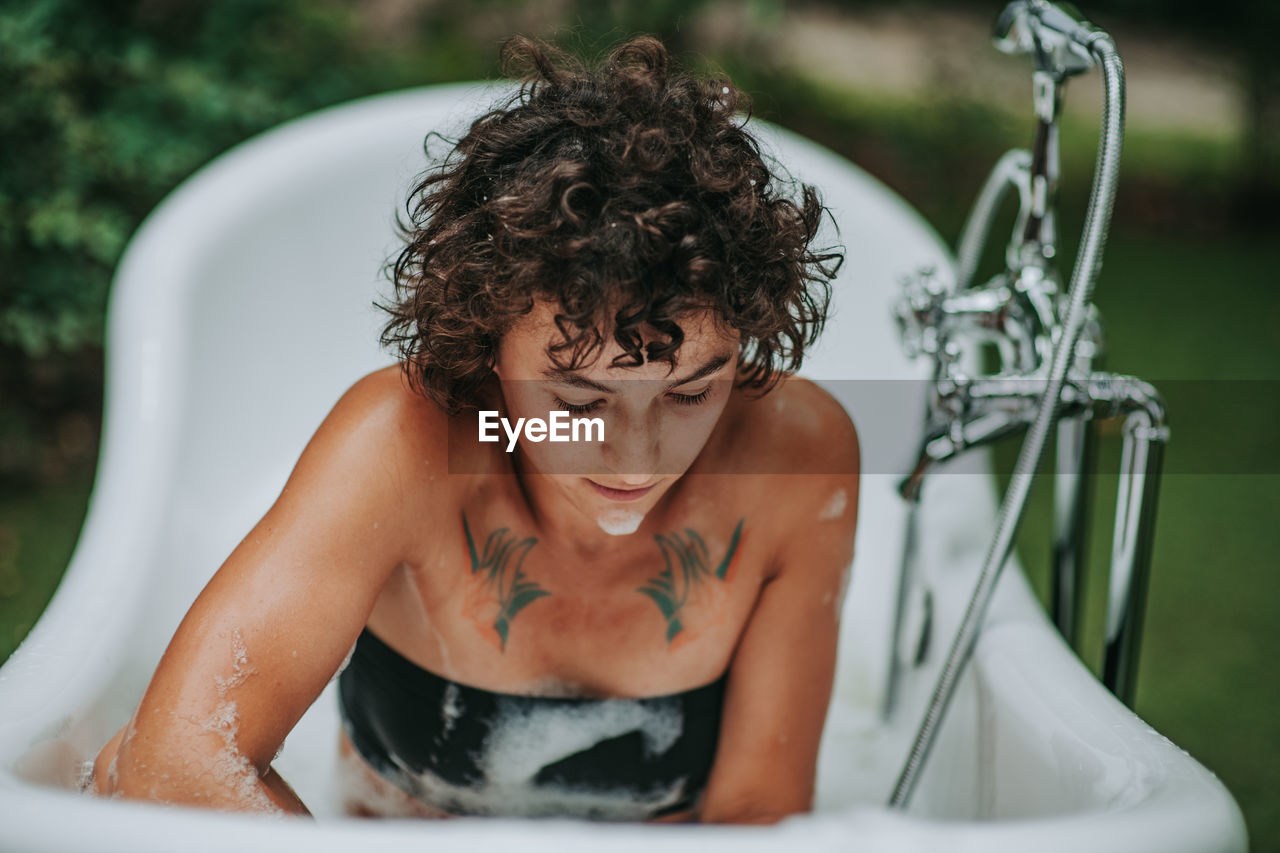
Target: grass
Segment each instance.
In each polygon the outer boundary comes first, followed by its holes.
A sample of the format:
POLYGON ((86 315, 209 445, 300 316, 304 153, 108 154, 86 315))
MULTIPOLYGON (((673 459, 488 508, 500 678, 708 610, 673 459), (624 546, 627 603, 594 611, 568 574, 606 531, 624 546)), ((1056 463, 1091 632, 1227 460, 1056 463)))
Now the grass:
POLYGON ((0 660, 7 659, 29 632, 53 595, 71 556, 84 519, 92 480, 91 473, 86 472, 58 484, 28 491, 11 487, 0 494, 0 660))

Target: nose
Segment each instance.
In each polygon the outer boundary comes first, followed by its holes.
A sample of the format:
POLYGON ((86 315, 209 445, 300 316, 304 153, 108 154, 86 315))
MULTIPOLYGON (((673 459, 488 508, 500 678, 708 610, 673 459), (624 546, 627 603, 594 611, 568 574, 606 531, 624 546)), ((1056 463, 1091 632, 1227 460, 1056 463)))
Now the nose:
POLYGON ((659 457, 659 430, 642 419, 619 418, 612 426, 612 434, 607 437, 603 447, 605 461, 620 483, 628 487, 638 487, 649 483, 657 472, 659 457))

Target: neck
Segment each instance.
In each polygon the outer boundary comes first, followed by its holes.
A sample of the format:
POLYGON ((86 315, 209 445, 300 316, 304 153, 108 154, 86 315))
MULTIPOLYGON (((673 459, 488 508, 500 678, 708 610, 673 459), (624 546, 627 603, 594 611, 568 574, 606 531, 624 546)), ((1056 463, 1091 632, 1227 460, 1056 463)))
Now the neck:
POLYGON ((632 549, 638 542, 651 542, 651 521, 668 503, 672 492, 680 483, 674 484, 643 517, 635 531, 619 535, 608 530, 626 530, 637 523, 626 516, 638 512, 622 504, 598 517, 574 504, 553 477, 540 474, 517 449, 514 469, 521 492, 539 530, 540 537, 557 550, 563 550, 580 557, 595 558, 632 549))

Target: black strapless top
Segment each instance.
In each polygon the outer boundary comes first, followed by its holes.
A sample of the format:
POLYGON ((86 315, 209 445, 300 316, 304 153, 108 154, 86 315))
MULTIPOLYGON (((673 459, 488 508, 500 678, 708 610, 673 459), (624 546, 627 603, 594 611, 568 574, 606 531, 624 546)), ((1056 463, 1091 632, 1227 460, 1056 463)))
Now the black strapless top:
POLYGON ((716 753, 726 677, 686 692, 649 698, 557 698, 498 693, 449 681, 409 661, 366 629, 361 633, 349 663, 339 676, 340 705, 345 731, 362 758, 397 787, 437 808, 461 815, 568 816, 604 820, 644 820, 691 809, 705 785, 716 753))

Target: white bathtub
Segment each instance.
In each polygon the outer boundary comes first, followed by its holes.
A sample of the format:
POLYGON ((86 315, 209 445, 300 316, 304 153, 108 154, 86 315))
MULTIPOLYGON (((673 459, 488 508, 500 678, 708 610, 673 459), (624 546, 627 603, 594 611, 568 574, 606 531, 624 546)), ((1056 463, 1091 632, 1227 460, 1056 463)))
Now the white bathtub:
MULTIPOLYGON (((994 527, 996 499, 987 456, 975 452, 928 479, 923 502, 920 579, 936 598, 932 646, 923 666, 905 668, 892 714, 886 715, 891 632, 905 513, 886 459, 905 460, 919 428, 923 399, 899 393, 891 405, 883 383, 831 382, 860 428, 865 466, 854 578, 845 608, 837 681, 820 760, 816 812, 764 828, 643 826, 477 819, 444 822, 354 821, 337 815, 330 786, 338 721, 332 684, 291 734, 276 766, 318 816, 317 822, 275 819, 93 798, 74 792, 81 766, 128 717, 177 623, 204 583, 275 498, 304 443, 344 388, 390 358, 375 345, 380 321, 370 301, 387 290, 378 270, 395 245, 390 222, 422 161, 421 142, 427 129, 458 130, 494 94, 479 85, 420 89, 361 101, 289 123, 236 148, 190 178, 151 215, 134 239, 117 274, 110 310, 106 420, 99 471, 84 530, 61 588, 33 633, 0 671, 0 851, 295 850, 485 850, 519 844, 521 850, 707 850, 714 845, 777 849, 1052 851, 1236 851, 1247 847, 1241 812, 1218 779, 1109 696, 1047 623, 1016 564, 1006 571, 977 648, 908 812, 883 808, 994 527)), ((906 204, 848 162, 796 136, 757 123, 757 129, 795 174, 820 186, 839 223, 849 257, 838 283, 835 316, 805 373, 820 380, 921 379, 925 368, 901 356, 889 310, 900 276, 922 264, 951 262, 938 237, 906 204)))

